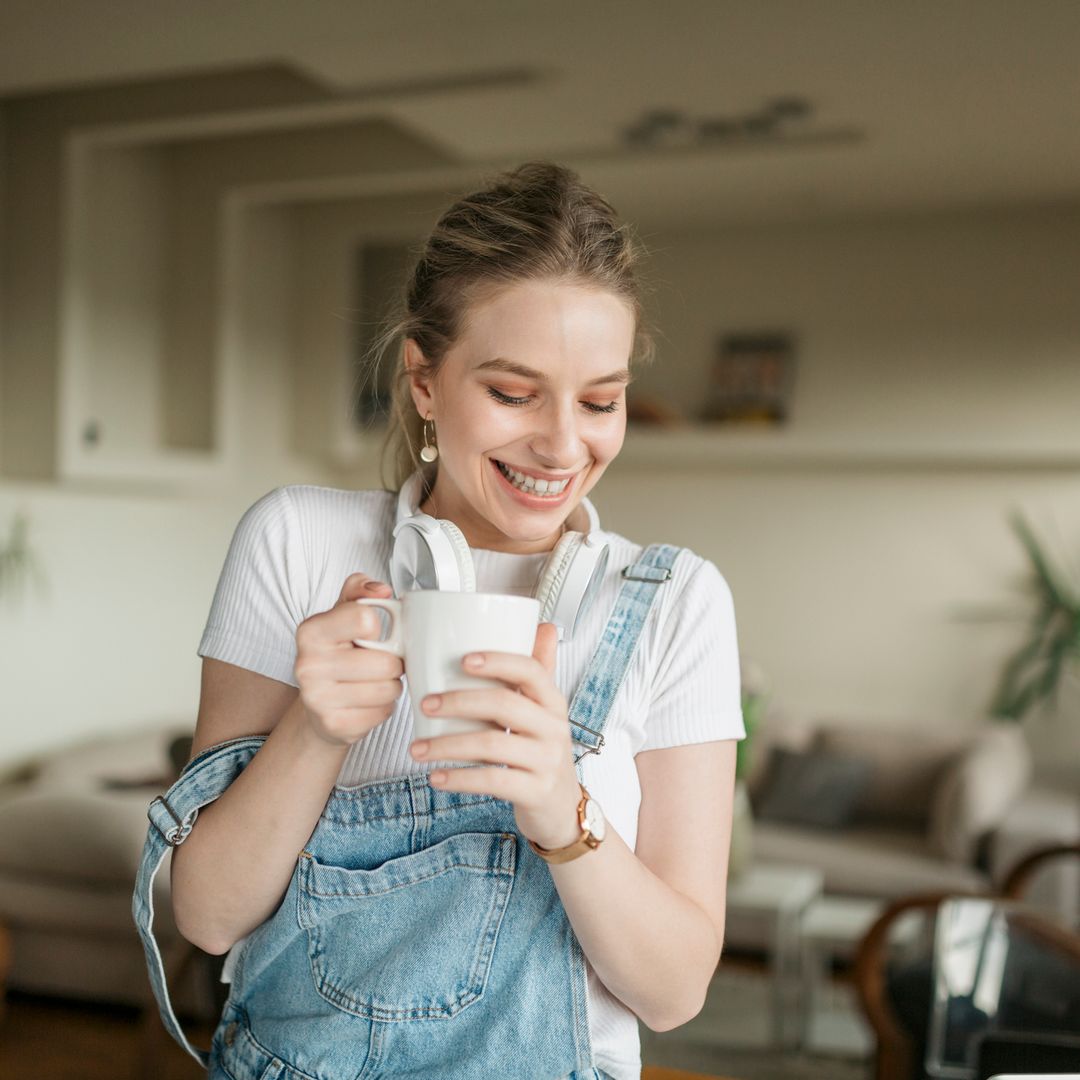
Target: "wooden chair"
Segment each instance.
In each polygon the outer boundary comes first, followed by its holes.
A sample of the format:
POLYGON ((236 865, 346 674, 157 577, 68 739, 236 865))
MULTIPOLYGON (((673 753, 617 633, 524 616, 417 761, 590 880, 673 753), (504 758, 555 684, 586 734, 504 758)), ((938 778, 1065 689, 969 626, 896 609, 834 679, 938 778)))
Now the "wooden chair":
POLYGON ((913 912, 920 912, 931 921, 942 902, 953 897, 968 896, 1018 900, 1023 899, 1036 874, 1050 862, 1062 858, 1080 856, 1080 843, 1054 845, 1038 849, 1023 859, 1006 874, 998 892, 931 892, 904 897, 890 903, 870 928, 858 946, 855 956, 853 974, 858 1001, 876 1037, 877 1045, 874 1070, 875 1080, 909 1080, 922 1074, 918 1055, 920 1050, 907 1027, 901 1021, 887 991, 887 955, 890 934, 901 917, 913 912))
POLYGON ((11 942, 10 933, 4 925, 0 922, 0 1022, 4 1020, 6 1009, 6 999, 7 977, 10 969, 11 959, 11 942))

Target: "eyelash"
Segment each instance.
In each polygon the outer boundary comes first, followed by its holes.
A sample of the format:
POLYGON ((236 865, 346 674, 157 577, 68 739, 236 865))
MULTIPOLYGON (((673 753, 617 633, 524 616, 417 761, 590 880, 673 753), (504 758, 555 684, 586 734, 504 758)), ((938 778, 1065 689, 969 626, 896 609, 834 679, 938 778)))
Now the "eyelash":
MULTIPOLYGON (((502 404, 517 407, 528 405, 529 397, 518 398, 507 395, 490 386, 486 388, 488 394, 502 404)), ((603 414, 612 413, 618 410, 618 401, 603 406, 588 402, 581 402, 589 412, 603 414)))

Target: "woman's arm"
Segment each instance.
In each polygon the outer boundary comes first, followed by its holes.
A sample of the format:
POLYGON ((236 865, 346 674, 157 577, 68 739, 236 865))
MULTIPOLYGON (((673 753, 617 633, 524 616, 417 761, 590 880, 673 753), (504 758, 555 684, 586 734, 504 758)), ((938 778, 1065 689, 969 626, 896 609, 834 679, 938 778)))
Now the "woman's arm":
MULTIPOLYGON (((686 1022, 700 1010, 721 950, 734 785, 735 740, 716 741, 640 752, 636 760, 642 792, 636 853, 611 829, 600 847, 567 863, 550 865, 554 882, 585 953, 605 985, 653 1030, 667 1030, 686 1022)), ((524 835, 546 849, 564 846, 580 835, 575 811, 581 795, 572 760, 566 701, 552 681, 557 641, 553 625, 540 625, 532 658, 494 651, 464 658, 465 670, 494 680, 498 688, 447 692, 422 699, 424 712, 493 720, 499 725, 485 732, 446 735, 412 743, 411 753, 419 760, 491 763, 431 772, 429 782, 438 789, 489 794, 514 803, 516 825, 524 835)))
POLYGON ((275 911, 287 888, 299 854, 315 826, 346 754, 348 746, 334 746, 315 736, 297 689, 265 676, 210 658, 204 660, 200 708, 193 753, 234 737, 268 733, 268 739, 220 798, 204 807, 186 841, 172 850, 171 893, 174 918, 181 935, 204 951, 219 955, 275 911))
POLYGON ((221 661, 205 660, 194 752, 241 735, 270 733, 249 764, 217 800, 203 808, 188 838, 172 851, 172 908, 180 934, 207 952, 222 953, 270 916, 278 907, 288 887, 299 854, 315 827, 350 746, 390 716, 401 691, 402 662, 394 656, 352 645, 355 638, 378 638, 381 626, 376 613, 352 601, 363 596, 388 596, 390 588, 359 573, 348 577, 335 607, 305 620, 296 631, 297 653, 295 671, 299 689, 221 661))
POLYGON ((642 793, 636 848, 633 852, 611 827, 599 848, 567 863, 550 865, 552 877, 582 948, 604 985, 654 1031, 664 1031, 685 1023, 700 1011, 720 956, 724 936, 726 884, 732 814, 736 741, 725 740, 642 752, 636 758, 642 793))

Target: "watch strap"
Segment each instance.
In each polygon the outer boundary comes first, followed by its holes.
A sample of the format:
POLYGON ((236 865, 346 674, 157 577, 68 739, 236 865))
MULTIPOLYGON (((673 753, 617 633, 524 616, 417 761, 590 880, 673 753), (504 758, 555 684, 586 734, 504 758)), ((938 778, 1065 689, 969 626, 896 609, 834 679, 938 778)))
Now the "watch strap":
POLYGON ((592 835, 586 824, 585 807, 591 797, 583 785, 578 781, 582 796, 578 804, 578 818, 581 835, 571 843, 562 847, 553 849, 543 848, 530 839, 528 841, 530 848, 548 863, 559 864, 571 861, 600 846, 601 840, 592 835))

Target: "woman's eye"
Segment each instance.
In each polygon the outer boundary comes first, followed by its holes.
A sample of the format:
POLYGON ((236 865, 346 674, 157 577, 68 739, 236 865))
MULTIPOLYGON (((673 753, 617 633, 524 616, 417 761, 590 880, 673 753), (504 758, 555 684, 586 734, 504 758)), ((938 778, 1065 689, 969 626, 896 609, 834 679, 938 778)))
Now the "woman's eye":
POLYGON ((528 403, 530 397, 516 397, 505 394, 493 387, 489 386, 486 389, 489 395, 501 403, 509 405, 518 406, 524 405, 528 403))
MULTIPOLYGON (((487 386, 486 391, 492 398, 502 404, 510 406, 523 406, 528 404, 531 399, 531 396, 517 397, 506 394, 491 386, 487 386)), ((589 402, 581 402, 587 411, 595 413, 612 413, 618 410, 619 403, 615 401, 605 405, 589 402)))

